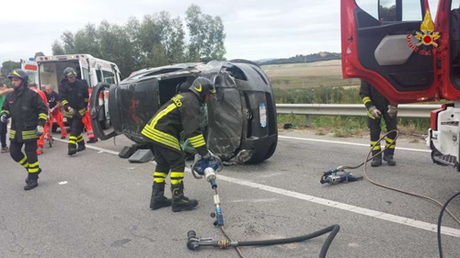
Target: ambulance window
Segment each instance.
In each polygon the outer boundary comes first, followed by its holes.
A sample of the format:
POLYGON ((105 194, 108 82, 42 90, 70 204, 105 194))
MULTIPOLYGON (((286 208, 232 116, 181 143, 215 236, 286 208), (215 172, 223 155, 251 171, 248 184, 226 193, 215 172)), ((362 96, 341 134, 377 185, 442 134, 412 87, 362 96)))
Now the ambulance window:
POLYGON ((98 69, 96 69, 97 81, 98 82, 102 82, 103 81, 102 78, 101 71, 98 69))
POLYGON ((87 81, 86 82, 88 83, 89 86, 90 84, 88 69, 84 68, 82 68, 83 74, 83 79, 87 81))
POLYGON ((106 71, 102 71, 104 79, 104 82, 111 84, 114 84, 115 82, 114 74, 110 72, 106 71))
POLYGON ((29 78, 28 82, 31 83, 36 83, 35 74, 36 73, 31 72, 27 72, 29 78))

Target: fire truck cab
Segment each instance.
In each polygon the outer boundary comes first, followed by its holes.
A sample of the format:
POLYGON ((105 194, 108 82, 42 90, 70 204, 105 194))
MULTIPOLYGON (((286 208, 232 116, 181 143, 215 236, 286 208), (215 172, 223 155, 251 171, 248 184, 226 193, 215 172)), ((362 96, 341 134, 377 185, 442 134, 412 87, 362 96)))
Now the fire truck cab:
POLYGON ((343 78, 359 78, 367 81, 377 88, 386 98, 395 103, 409 103, 442 100, 450 100, 450 104, 445 105, 439 110, 431 111, 431 126, 427 143, 431 149, 433 161, 438 164, 455 166, 460 171, 459 161, 460 153, 460 129, 459 125, 460 117, 460 0, 439 0, 438 6, 433 6, 431 13, 428 0, 341 0, 341 33, 343 78))

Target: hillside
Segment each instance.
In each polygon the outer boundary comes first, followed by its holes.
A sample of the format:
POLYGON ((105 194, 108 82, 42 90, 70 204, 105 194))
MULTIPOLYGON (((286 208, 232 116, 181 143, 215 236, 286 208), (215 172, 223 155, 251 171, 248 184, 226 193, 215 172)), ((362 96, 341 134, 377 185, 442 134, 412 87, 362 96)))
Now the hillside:
POLYGON ((313 62, 332 60, 337 60, 341 59, 341 55, 340 53, 336 53, 326 52, 323 51, 318 53, 306 55, 297 55, 293 57, 287 58, 278 59, 260 60, 257 62, 261 65, 280 64, 308 63, 313 62))

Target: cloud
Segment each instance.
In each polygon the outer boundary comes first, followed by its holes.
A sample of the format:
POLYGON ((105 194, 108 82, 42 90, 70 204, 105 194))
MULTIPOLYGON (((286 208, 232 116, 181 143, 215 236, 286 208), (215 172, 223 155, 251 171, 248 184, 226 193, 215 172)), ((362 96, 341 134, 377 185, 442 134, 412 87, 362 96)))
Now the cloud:
MULTIPOLYGON (((112 23, 125 24, 129 17, 133 16, 141 20, 144 15, 167 10, 173 17, 179 16, 184 18, 186 9, 193 3, 199 5, 204 13, 221 17, 225 25, 227 58, 243 58, 252 60, 277 57, 287 57, 299 54, 306 54, 321 51, 340 51, 340 6, 336 0, 311 1, 295 0, 286 1, 272 0, 235 0, 231 1, 187 0, 175 1, 153 0, 114 0, 109 2, 100 0, 85 0, 66 2, 55 0, 39 1, 25 0, 21 2, 21 12, 3 12, 0 18, 0 29, 3 33, 0 43, 0 61, 26 59, 39 51, 51 56, 51 46, 55 39, 59 39, 65 30, 75 32, 89 23, 99 24, 103 19, 112 23)), ((18 4, 10 0, 2 4, 2 10, 15 10, 18 4)))

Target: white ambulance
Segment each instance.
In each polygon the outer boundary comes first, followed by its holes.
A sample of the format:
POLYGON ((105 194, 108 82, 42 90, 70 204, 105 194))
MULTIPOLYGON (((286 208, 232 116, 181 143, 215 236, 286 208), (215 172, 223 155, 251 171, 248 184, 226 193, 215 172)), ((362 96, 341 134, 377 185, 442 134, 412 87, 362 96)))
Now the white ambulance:
MULTIPOLYGON (((44 89, 41 85, 53 85, 56 92, 60 82, 64 77, 63 72, 65 68, 70 67, 74 68, 76 70, 78 79, 85 80, 90 88, 92 89, 99 83, 104 82, 110 84, 118 84, 121 80, 120 75, 120 71, 117 65, 111 62, 96 58, 88 54, 72 54, 68 55, 42 56, 34 58, 38 69, 38 80, 35 81, 43 91, 44 89)), ((110 117, 108 111, 108 90, 99 93, 99 106, 102 107, 99 111, 100 112, 99 119, 102 128, 107 129, 110 125, 110 117)))
POLYGON ((29 58, 29 60, 20 60, 21 65, 21 69, 25 71, 28 75, 29 79, 28 83, 37 83, 38 77, 38 69, 37 64, 34 60, 34 58, 29 58))

